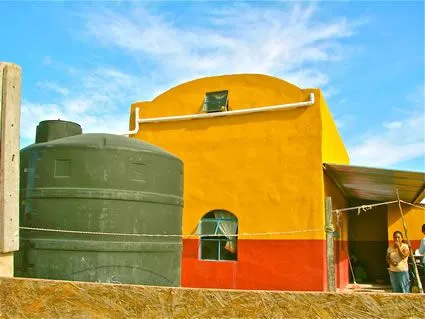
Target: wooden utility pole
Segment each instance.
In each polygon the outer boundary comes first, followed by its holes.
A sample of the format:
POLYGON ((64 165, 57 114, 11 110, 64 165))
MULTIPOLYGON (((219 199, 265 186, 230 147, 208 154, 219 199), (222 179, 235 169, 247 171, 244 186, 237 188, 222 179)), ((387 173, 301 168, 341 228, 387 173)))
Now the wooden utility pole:
POLYGON ((19 168, 20 110, 21 88, 21 69, 18 65, 0 62, 0 128, 1 132, 0 137, 0 276, 9 277, 13 276, 13 252, 19 250, 19 168))
POLYGON ((333 238, 334 232, 333 224, 332 207, 332 201, 331 197, 325 197, 325 220, 326 244, 327 266, 328 289, 331 293, 336 291, 335 278, 335 274, 334 251, 334 236, 333 238))

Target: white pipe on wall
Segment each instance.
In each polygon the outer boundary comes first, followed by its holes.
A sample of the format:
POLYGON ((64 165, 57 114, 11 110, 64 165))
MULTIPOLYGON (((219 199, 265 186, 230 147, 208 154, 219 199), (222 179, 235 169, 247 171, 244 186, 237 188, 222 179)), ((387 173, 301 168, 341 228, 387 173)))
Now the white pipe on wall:
POLYGON ((139 113, 139 107, 136 107, 134 110, 134 115, 135 121, 134 119, 135 126, 134 124, 134 129, 125 133, 119 134, 120 135, 129 135, 136 134, 139 130, 139 120, 140 122, 139 113))
POLYGON ((308 101, 292 103, 262 107, 237 110, 220 112, 194 114, 177 116, 173 116, 152 118, 140 119, 138 112, 138 108, 135 109, 135 129, 127 133, 126 135, 134 134, 138 132, 139 128, 139 124, 144 123, 154 123, 174 121, 178 121, 198 119, 206 118, 221 117, 236 115, 256 113, 263 112, 275 111, 285 109, 295 108, 313 105, 315 102, 315 97, 313 92, 309 94, 309 99, 308 101))

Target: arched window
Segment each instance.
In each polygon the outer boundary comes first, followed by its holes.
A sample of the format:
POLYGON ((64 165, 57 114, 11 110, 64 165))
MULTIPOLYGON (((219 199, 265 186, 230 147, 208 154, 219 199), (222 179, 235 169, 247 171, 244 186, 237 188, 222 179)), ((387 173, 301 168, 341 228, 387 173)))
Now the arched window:
POLYGON ((225 210, 214 210, 204 215, 200 222, 198 230, 200 237, 200 259, 207 260, 215 260, 219 261, 232 260, 237 260, 237 243, 238 221, 235 215, 225 210))

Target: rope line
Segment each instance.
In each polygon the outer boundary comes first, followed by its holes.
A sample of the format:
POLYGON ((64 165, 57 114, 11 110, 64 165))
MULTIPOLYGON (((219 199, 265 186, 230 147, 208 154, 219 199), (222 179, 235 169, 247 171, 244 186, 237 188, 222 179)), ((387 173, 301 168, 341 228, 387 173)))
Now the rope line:
POLYGON ((390 201, 376 204, 364 205, 357 206, 346 208, 340 209, 336 209, 332 210, 333 213, 346 211, 355 210, 362 210, 365 212, 371 209, 372 209, 372 207, 380 206, 390 204, 397 203, 398 201, 396 200, 394 201, 390 201))
POLYGON ((403 203, 414 207, 419 208, 423 210, 425 210, 425 207, 417 205, 401 200, 399 201, 403 203))
MULTIPOLYGON (((391 204, 398 203, 398 200, 393 200, 395 201, 391 201, 374 204, 367 205, 363 205, 346 208, 340 209, 336 209, 332 210, 333 213, 337 213, 338 214, 341 212, 353 210, 357 210, 359 215, 361 209, 364 213, 365 212, 372 209, 373 207, 391 204)), ((418 205, 412 204, 408 202, 401 200, 400 201, 401 203, 425 210, 425 207, 420 206, 418 205)))
POLYGON ((282 232, 270 232, 248 233, 244 233, 229 235, 218 234, 216 235, 201 235, 191 234, 187 235, 173 234, 136 234, 122 233, 106 232, 102 232, 80 231, 76 230, 54 229, 46 228, 26 227, 22 226, 18 228, 23 230, 40 231, 46 232, 69 233, 77 234, 98 235, 118 236, 137 237, 182 237, 186 238, 191 237, 202 237, 206 236, 211 237, 223 237, 221 236, 230 237, 257 236, 270 235, 291 234, 295 233, 312 232, 322 230, 324 229, 320 228, 303 230, 297 230, 282 232))
MULTIPOLYGON (((35 231, 78 234, 95 235, 117 236, 136 237, 161 237, 168 238, 172 237, 179 238, 186 238, 211 237, 245 237, 254 236, 275 235, 279 235, 310 232, 321 231, 327 232, 331 230, 319 228, 303 230, 297 230, 277 232, 268 232, 246 233, 224 235, 222 234, 212 235, 206 234, 190 234, 186 235, 178 234, 131 234, 127 233, 105 232, 80 231, 78 230, 54 229, 49 228, 27 227, 21 226, 20 229, 24 230, 35 231)), ((359 215, 361 210, 365 212, 372 209, 373 207, 397 203, 398 201, 396 200, 376 204, 364 205, 340 209, 331 210, 337 215, 337 220, 340 219, 340 213, 346 211, 357 210, 359 215)), ((425 210, 425 207, 420 206, 401 200, 400 201, 405 204, 425 210)))
MULTIPOLYGON (((21 226, 20 229, 24 230, 48 232, 67 233, 77 234, 96 235, 116 236, 137 237, 159 237, 194 238, 202 237, 206 236, 211 237, 247 237, 252 236, 275 235, 279 235, 310 232, 321 231, 330 231, 327 229, 317 228, 313 229, 276 232, 268 232, 246 233, 224 235, 220 234, 215 235, 213 234, 190 234, 186 235, 176 234, 132 234, 126 233, 104 232, 81 231, 77 230, 55 229, 48 228, 28 227, 21 226)), ((372 209, 373 207, 397 203, 399 201, 391 201, 376 204, 364 205, 340 209, 331 210, 337 215, 337 221, 340 217, 340 213, 346 211, 357 210, 359 215, 361 210, 365 212, 372 209)), ((401 200, 400 201, 405 204, 425 210, 425 207, 420 206, 401 200)))

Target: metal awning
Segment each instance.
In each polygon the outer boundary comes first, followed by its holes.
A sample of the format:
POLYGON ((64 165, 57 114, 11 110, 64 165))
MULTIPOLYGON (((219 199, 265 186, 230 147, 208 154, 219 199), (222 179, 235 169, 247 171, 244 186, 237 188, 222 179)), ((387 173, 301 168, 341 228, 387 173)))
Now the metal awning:
POLYGON ((380 202, 397 200, 396 190, 398 188, 400 199, 411 203, 420 202, 425 196, 425 172, 414 172, 355 166, 335 164, 328 164, 323 164, 325 174, 330 177, 346 197, 380 202))

